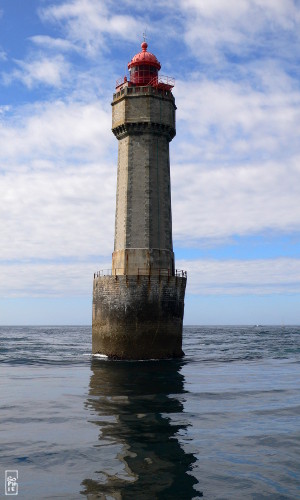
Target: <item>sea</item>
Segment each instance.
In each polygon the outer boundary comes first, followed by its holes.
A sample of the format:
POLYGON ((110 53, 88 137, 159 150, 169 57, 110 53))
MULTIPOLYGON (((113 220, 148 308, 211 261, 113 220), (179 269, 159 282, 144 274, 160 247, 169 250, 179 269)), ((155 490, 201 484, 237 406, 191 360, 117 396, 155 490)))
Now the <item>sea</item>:
POLYGON ((185 326, 183 336, 185 357, 179 360, 147 361, 114 361, 91 355, 91 326, 34 326, 0 327, 1 352, 0 448, 0 496, 15 495, 23 499, 105 499, 109 500, 196 499, 254 499, 259 500, 300 499, 300 327, 296 326, 185 326))

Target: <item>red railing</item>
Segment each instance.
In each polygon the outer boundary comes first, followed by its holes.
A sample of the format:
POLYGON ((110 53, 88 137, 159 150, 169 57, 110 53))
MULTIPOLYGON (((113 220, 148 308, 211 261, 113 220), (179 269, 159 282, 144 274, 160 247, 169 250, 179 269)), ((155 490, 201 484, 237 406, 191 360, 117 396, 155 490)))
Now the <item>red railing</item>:
POLYGON ((127 82, 127 77, 125 76, 126 77, 122 77, 117 80, 116 81, 116 88, 122 85, 122 84, 127 82))
MULTIPOLYGON (((150 86, 167 90, 169 90, 175 86, 175 79, 172 77, 160 75, 156 76, 145 85, 140 85, 143 86, 150 86)), ((127 77, 122 77, 117 80, 116 81, 116 88, 120 87, 122 84, 127 82, 127 77)), ((138 85, 139 87, 138 82, 134 82, 138 85)), ((141 79, 141 84, 143 81, 143 79, 141 79)))
POLYGON ((160 75, 155 77, 149 82, 149 86, 150 85, 157 88, 170 89, 174 87, 175 85, 175 79, 172 77, 160 75))

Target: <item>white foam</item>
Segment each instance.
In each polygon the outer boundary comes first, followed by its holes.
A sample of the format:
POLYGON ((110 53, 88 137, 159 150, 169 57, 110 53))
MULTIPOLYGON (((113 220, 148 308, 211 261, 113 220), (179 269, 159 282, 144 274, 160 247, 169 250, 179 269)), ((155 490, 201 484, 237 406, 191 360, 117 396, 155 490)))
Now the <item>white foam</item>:
POLYGON ((107 355, 96 353, 98 354, 92 354, 92 356, 97 357, 103 359, 108 359, 108 356, 107 355))

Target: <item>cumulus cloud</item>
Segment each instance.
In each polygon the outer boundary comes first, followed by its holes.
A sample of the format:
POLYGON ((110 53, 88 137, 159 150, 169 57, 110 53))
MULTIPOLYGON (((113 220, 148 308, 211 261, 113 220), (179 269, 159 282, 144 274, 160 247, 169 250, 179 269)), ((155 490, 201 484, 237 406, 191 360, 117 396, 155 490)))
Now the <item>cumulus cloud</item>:
POLYGON ((110 254, 113 243, 114 209, 116 176, 115 164, 111 158, 111 144, 114 139, 110 131, 110 117, 101 107, 100 102, 90 103, 64 103, 59 101, 27 109, 25 117, 19 119, 15 116, 6 122, 0 124, 0 140, 3 145, 0 152, 2 179, 0 188, 1 196, 1 258, 9 260, 35 258, 56 258, 66 256, 80 258, 84 256, 110 254))
POLYGON ((273 50, 273 55, 280 56, 280 53, 286 57, 292 58, 295 54, 289 54, 287 47, 287 39, 292 35, 288 42, 293 41, 297 48, 297 41, 292 39, 298 30, 296 37, 299 41, 300 14, 297 2, 293 0, 248 0, 213 0, 208 2, 204 0, 179 0, 182 11, 185 15, 185 39, 193 52, 196 56, 207 62, 220 62, 234 54, 242 57, 253 56, 256 49, 260 49, 260 57, 273 50), (283 34, 282 38, 279 34, 283 34))
POLYGON ((248 294, 293 293, 300 293, 300 259, 284 258, 276 259, 240 260, 199 260, 193 261, 181 260, 177 262, 177 267, 187 270, 188 274, 188 292, 194 294, 210 295, 229 294, 239 295, 248 294))
POLYGON ((16 179, 14 174, 6 175, 2 178, 1 191, 1 259, 8 260, 24 260, 32 258, 44 259, 75 258, 79 259, 83 256, 88 259, 92 255, 108 255, 112 252, 113 240, 114 214, 112 209, 115 199, 115 177, 112 164, 99 164, 79 165, 60 171, 54 166, 53 170, 26 172, 19 174, 16 179))
POLYGON ((260 233, 265 230, 272 230, 277 232, 296 231, 300 229, 300 210, 298 201, 300 197, 300 146, 298 136, 300 124, 300 93, 293 80, 278 70, 275 82, 266 77, 257 90, 245 81, 233 82, 226 79, 215 81, 206 79, 195 81, 178 81, 175 90, 178 108, 177 115, 178 138, 172 144, 172 170, 174 235, 177 242, 185 243, 207 238, 225 238, 231 235, 242 235, 260 233), (200 207, 196 212, 194 206, 200 207))
POLYGON ((7 59, 7 55, 6 55, 5 51, 3 51, 0 47, 0 62, 1 60, 4 61, 7 59))
POLYGON ((15 60, 15 62, 18 68, 9 73, 3 73, 3 82, 8 85, 15 80, 19 80, 30 89, 37 85, 43 84, 44 85, 56 87, 61 87, 69 74, 70 65, 62 56, 58 55, 51 59, 44 56, 28 61, 15 60))
POLYGON ((183 123, 182 130, 184 134, 183 139, 189 142, 195 142, 198 146, 199 160, 216 162, 225 164, 227 160, 238 162, 246 158, 265 160, 275 156, 279 159, 286 158, 299 153, 300 149, 297 133, 300 122, 300 93, 299 88, 295 88, 293 80, 289 78, 281 71, 272 71, 272 83, 267 79, 268 67, 262 77, 265 81, 260 81, 261 89, 254 88, 245 80, 234 82, 227 79, 216 81, 205 79, 199 79, 195 81, 177 81, 175 91, 178 107, 177 117, 179 126, 183 123))
MULTIPOLYGON (((54 297, 90 295, 92 291, 93 276, 95 271, 99 270, 99 262, 94 261, 88 262, 79 261, 75 263, 47 263, 34 264, 26 262, 9 266, 0 264, 0 297, 24 297, 28 296, 35 297, 54 297)), ((108 268, 112 264, 102 260, 101 268, 108 268)))
POLYGON ((287 166, 270 162, 263 165, 254 165, 209 169, 199 169, 198 164, 176 165, 173 169, 173 195, 174 199, 173 208, 174 232, 175 240, 182 245, 195 244, 202 239, 216 239, 236 235, 256 234, 266 230, 271 230, 279 232, 296 231, 300 229, 300 209, 299 205, 300 189, 300 179, 299 156, 298 161, 287 166))
POLYGON ((32 160, 44 161, 51 158, 56 160, 57 166, 71 164, 79 160, 92 161, 106 154, 113 141, 113 137, 110 130, 111 122, 110 110, 105 108, 100 100, 87 102, 83 101, 68 101, 57 100, 52 102, 35 104, 22 107, 15 114, 9 115, 0 124, 0 138, 1 144, 0 157, 2 169, 11 164, 24 166, 26 160, 28 166, 32 167, 32 160))
POLYGON ((67 39, 84 51, 87 56, 94 56, 100 51, 106 50, 107 46, 105 42, 104 36, 112 37, 116 36, 124 40, 135 39, 140 29, 140 21, 129 15, 115 13, 115 8, 106 2, 97 0, 73 0, 57 5, 54 4, 40 9, 40 16, 43 21, 59 23, 61 26, 67 39))
POLYGON ((29 38, 36 45, 42 48, 50 49, 55 51, 59 51, 63 52, 72 50, 76 50, 76 46, 69 41, 62 38, 54 38, 47 35, 36 35, 29 38))

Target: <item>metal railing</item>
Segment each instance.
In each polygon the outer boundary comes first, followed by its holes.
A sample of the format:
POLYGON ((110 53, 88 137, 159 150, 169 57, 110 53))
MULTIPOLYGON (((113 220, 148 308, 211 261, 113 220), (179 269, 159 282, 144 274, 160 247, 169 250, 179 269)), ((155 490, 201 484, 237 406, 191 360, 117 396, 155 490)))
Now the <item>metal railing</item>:
POLYGON ((121 77, 116 80, 116 88, 121 87, 122 84, 126 84, 128 83, 132 85, 143 86, 146 86, 159 87, 159 85, 164 86, 171 88, 175 86, 175 78, 168 76, 162 75, 158 75, 153 78, 147 84, 143 83, 143 77, 140 81, 141 85, 137 82, 133 82, 128 81, 127 77, 121 77))
POLYGON ((162 89, 166 88, 170 89, 174 87, 175 85, 175 79, 172 77, 161 75, 159 75, 155 77, 149 82, 149 86, 150 85, 157 88, 162 88, 162 89))
POLYGON ((113 269, 107 269, 98 271, 94 273, 94 279, 105 276, 138 276, 136 277, 143 276, 166 276, 170 277, 174 276, 176 277, 187 278, 187 271, 181 270, 176 269, 172 274, 172 269, 162 268, 137 268, 137 272, 135 274, 126 272, 126 269, 122 268, 115 268, 113 269))
POLYGON ((117 79, 116 82, 116 88, 127 82, 127 77, 121 77, 117 79))

